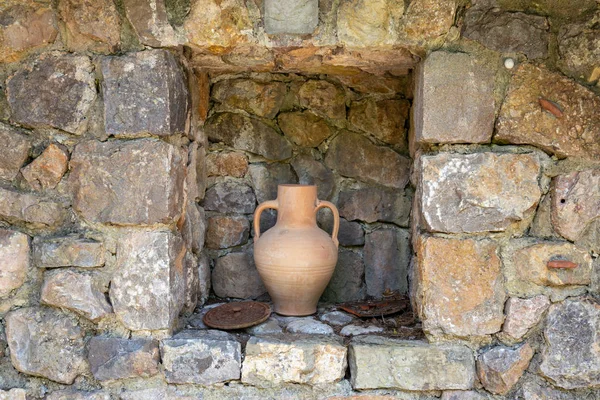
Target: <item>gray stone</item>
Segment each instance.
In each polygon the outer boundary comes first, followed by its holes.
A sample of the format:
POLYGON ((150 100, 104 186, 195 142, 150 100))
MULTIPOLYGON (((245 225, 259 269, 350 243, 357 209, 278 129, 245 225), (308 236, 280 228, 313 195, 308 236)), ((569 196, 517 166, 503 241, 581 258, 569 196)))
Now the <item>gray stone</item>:
POLYGON ((536 376, 535 379, 525 381, 520 389, 515 393, 524 400, 545 400, 549 399, 556 400, 581 400, 581 393, 576 391, 565 391, 561 389, 557 389, 541 377, 536 376))
POLYGON ((212 287, 216 295, 223 298, 229 297, 246 299, 258 297, 266 292, 264 285, 254 264, 252 255, 245 253, 230 253, 221 257, 216 261, 214 269, 212 273, 212 287))
POLYGON ((461 233, 471 233, 491 231, 504 231, 516 225, 521 231, 527 227, 522 224, 531 220, 541 196, 541 191, 538 180, 541 170, 541 161, 535 154, 504 154, 488 153, 462 154, 441 153, 436 155, 421 157, 421 172, 419 177, 421 189, 421 213, 428 230, 434 232, 461 233))
POLYGON ((441 396, 440 400, 486 400, 487 398, 475 391, 458 391, 453 390, 449 391, 444 391, 441 396))
POLYGON ((565 389, 574 389, 600 385, 600 337, 598 333, 600 325, 600 305, 592 299, 568 299, 561 303, 552 305, 549 311, 544 332, 545 344, 542 353, 542 361, 540 365, 541 374, 552 381, 555 385, 565 389))
POLYGON ((114 225, 151 225, 159 223, 168 224, 178 219, 182 212, 186 155, 183 150, 161 141, 153 139, 142 139, 130 141, 110 141, 106 142, 90 141, 82 142, 75 147, 70 164, 70 179, 75 189, 74 210, 88 221, 114 225))
POLYGON ((340 341, 332 337, 316 336, 312 337, 292 338, 262 337, 253 337, 247 342, 245 359, 242 368, 242 383, 262 387, 280 385, 286 383, 294 383, 314 385, 331 384, 343 379, 347 364, 346 357, 347 349, 340 341))
POLYGON ((345 302, 361 300, 365 297, 365 286, 363 280, 365 270, 365 266, 361 254, 346 250, 340 248, 337 264, 331 279, 322 296, 322 301, 335 302, 345 302))
POLYGON ((137 34, 142 44, 154 47, 174 47, 184 42, 183 35, 175 31, 169 23, 166 5, 164 0, 155 0, 151 2, 139 0, 124 0, 123 3, 127 17, 137 34))
POLYGON ((57 391, 50 394, 46 397, 46 400, 111 400, 111 397, 109 393, 96 391, 97 392, 88 392, 69 390, 65 390, 61 391, 57 391))
POLYGON ((384 328, 371 325, 370 326, 348 325, 343 327, 340 333, 343 336, 351 336, 366 335, 370 334, 383 332, 384 328))
POLYGON ((258 203, 262 203, 268 200, 274 200, 277 196, 278 184, 292 184, 298 182, 292 171, 291 167, 287 164, 251 164, 249 170, 254 190, 258 203))
POLYGON ((185 219, 181 231, 187 247, 195 254, 199 254, 203 250, 205 242, 207 226, 206 216, 203 208, 199 206, 196 202, 188 198, 188 203, 186 208, 185 219))
POLYGON ((34 61, 32 65, 25 66, 9 79, 7 83, 7 96, 12 112, 12 119, 21 125, 36 127, 53 127, 75 134, 81 134, 85 130, 87 114, 96 98, 96 91, 94 69, 89 57, 56 53, 46 53, 34 61), (31 93, 37 94, 32 98, 31 93), (41 86, 44 90, 40 91, 41 86))
POLYGON ((111 283, 110 292, 110 298, 115 312, 120 320, 129 330, 168 330, 172 328, 183 305, 185 281, 183 266, 185 247, 181 238, 169 232, 132 232, 124 233, 119 239, 117 250, 116 272, 111 283))
POLYGON ((577 79, 591 83, 600 79, 600 50, 596 44, 600 39, 600 30, 594 27, 595 19, 593 18, 585 24, 575 24, 563 26, 559 31, 558 37, 559 65, 561 69, 565 74, 577 79))
POLYGON ((404 341, 374 336, 365 336, 352 339, 349 350, 349 362, 352 387, 357 390, 368 389, 375 389, 426 390, 471 389, 475 381, 475 361, 469 348, 459 345, 432 345, 417 341, 404 341))
POLYGON ((561 236, 556 233, 551 220, 551 192, 542 197, 542 199, 538 207, 533 221, 529 230, 529 235, 531 236, 549 239, 558 238, 561 236))
POLYGON ((292 154, 292 147, 288 140, 269 126, 257 119, 248 117, 240 114, 228 113, 221 113, 213 116, 206 121, 205 128, 206 135, 211 141, 218 142, 222 142, 239 150, 243 150, 260 155, 269 160, 275 161, 290 158, 292 154))
POLYGON ((266 335, 283 333, 283 329, 280 326, 277 320, 273 318, 269 318, 268 320, 260 324, 246 329, 246 332, 252 335, 266 335))
POLYGON ((94 282, 93 276, 87 273, 79 272, 68 269, 61 269, 59 270, 49 271, 45 273, 44 280, 41 291, 41 302, 55 307, 68 309, 77 313, 94 322, 96 322, 113 311, 100 287, 98 282, 94 282))
POLYGON ((381 229, 372 232, 366 235, 364 252, 366 291, 368 295, 377 298, 381 298, 384 292, 391 291, 401 293, 408 293, 408 270, 411 257, 409 232, 405 230, 381 229))
POLYGON ((345 94, 343 89, 325 80, 316 80, 312 79, 305 82, 298 90, 298 100, 300 106, 311 110, 316 114, 334 120, 343 120, 346 116, 345 94))
POLYGON ((313 113, 309 111, 303 111, 301 112, 294 112, 280 113, 278 117, 278 124, 284 134, 292 140, 296 145, 304 147, 317 147, 335 131, 328 125, 326 121, 313 113))
POLYGON ((158 373, 159 353, 158 343, 156 340, 140 338, 136 339, 128 339, 109 337, 92 337, 87 345, 88 357, 91 371, 95 379, 102 381, 115 380, 140 377, 146 378, 154 375, 158 373))
POLYGON ((498 5, 501 7, 511 11, 522 11, 530 14, 547 15, 556 20, 575 20, 597 9, 597 3, 592 0, 579 0, 575 2, 566 3, 560 0, 545 0, 533 3, 528 1, 498 0, 498 5))
POLYGON ((495 116, 494 87, 494 73, 489 67, 482 65, 473 57, 464 53, 450 53, 439 51, 429 54, 424 63, 419 64, 416 73, 416 86, 413 106, 415 143, 486 143, 491 140, 495 116))
POLYGON ((283 1, 273 0, 265 0, 264 5, 264 20, 265 32, 269 34, 311 34, 316 28, 319 21, 319 11, 318 0, 287 0, 283 1))
POLYGON ((387 147, 377 146, 370 142, 366 137, 348 131, 344 131, 331 142, 325 160, 325 164, 342 176, 354 178, 368 182, 398 189, 404 188, 408 182, 410 169, 410 160, 406 157, 400 155, 387 147))
POLYGON ((244 154, 236 152, 222 152, 218 153, 209 153, 206 157, 206 164, 207 176, 230 176, 240 178, 244 177, 248 169, 248 159, 244 154))
MULTIPOLYGON (((340 217, 339 222, 338 242, 342 246, 360 246, 365 244, 365 235, 364 230, 361 224, 357 222, 350 222, 340 217)), ((319 227, 328 233, 332 232, 333 226, 333 214, 328 211, 324 212, 317 213, 317 222, 319 227)))
POLYGON ((85 371, 86 366, 84 337, 85 333, 80 327, 76 319, 59 311, 47 308, 24 308, 8 313, 5 318, 7 339, 10 350, 12 364, 19 371, 29 375, 43 377, 64 384, 72 384, 76 377, 85 371))
POLYGON ((370 223, 378 221, 387 222, 391 222, 403 227, 408 227, 409 223, 409 218, 412 206, 412 197, 410 192, 404 192, 391 189, 376 187, 368 187, 370 188, 344 191, 340 192, 338 203, 340 215, 349 221, 358 220, 370 223))
POLYGON ((23 223, 31 228, 38 229, 52 228, 58 226, 64 221, 66 214, 64 205, 52 199, 31 193, 23 193, 8 189, 0 188, 0 219, 4 220, 11 223, 23 223))
POLYGON ((300 154, 291 161, 291 164, 298 178, 298 183, 301 184, 317 185, 317 195, 319 199, 329 199, 333 191, 335 185, 334 176, 330 170, 324 166, 322 162, 315 160, 310 154, 300 154))
POLYGON ((15 389, 5 390, 0 390, 0 400, 26 400, 26 393, 27 393, 25 389, 13 388, 15 389))
POLYGON ((540 295, 526 299, 512 297, 506 302, 505 311, 506 316, 503 327, 503 332, 514 339, 519 339, 526 335, 528 331, 540 321, 543 313, 547 310, 550 305, 550 300, 545 295, 540 295))
POLYGON ((68 150, 63 146, 52 143, 48 146, 37 158, 20 171, 29 186, 35 190, 42 190, 55 188, 61 180, 63 176, 67 171, 69 155, 68 150))
POLYGON ((222 331, 188 332, 184 331, 171 339, 166 339, 161 342, 160 347, 163 365, 165 369, 165 378, 168 383, 181 384, 193 384, 210 385, 216 383, 239 379, 241 366, 241 344, 232 336, 222 331))
POLYGON ((477 361, 478 375, 481 382, 485 389, 495 394, 506 394, 515 386, 527 368, 535 352, 527 342, 517 348, 511 348, 503 346, 497 346, 487 350, 479 356, 477 361))
POLYGON ((247 242, 248 240, 250 228, 248 219, 244 216, 223 216, 221 215, 208 218, 208 224, 206 235, 206 246, 210 249, 222 249, 239 245, 247 242))
POLYGON ((337 12, 337 18, 336 22, 337 28, 338 38, 341 43, 349 47, 374 47, 393 44, 397 38, 397 30, 389 27, 398 27, 401 18, 405 10, 405 3, 396 1, 384 0, 350 0, 341 4, 337 12))
POLYGON ((332 311, 334 312, 329 312, 322 315, 320 317, 321 320, 331 325, 342 326, 346 325, 350 323, 354 320, 354 317, 344 312, 338 311, 332 311))
POLYGON ((28 157, 31 145, 30 140, 27 136, 23 135, 19 130, 8 125, 0 123, 0 142, 6 144, 0 148, 0 179, 13 180, 17 175, 21 167, 28 157))
POLYGON ((251 187, 245 184, 231 181, 218 183, 207 190, 204 201, 204 208, 208 211, 216 211, 222 213, 242 213, 249 214, 254 212, 256 205, 256 198, 251 187))
POLYGON ((41 268, 70 267, 89 268, 100 267, 105 264, 105 248, 103 243, 90 239, 82 238, 75 236, 64 236, 66 237, 44 238, 36 237, 33 242, 33 255, 37 266, 41 268))
POLYGON ((240 109, 256 115, 270 119, 274 118, 277 114, 283 102, 286 92, 286 84, 282 82, 272 82, 264 83, 243 79, 236 79, 234 80, 226 80, 218 82, 213 86, 211 96, 217 101, 233 109, 240 109))
POLYGON ((30 263, 30 248, 28 236, 19 232, 5 229, 0 229, 0 298, 8 296, 12 291, 21 287, 25 282, 30 263))
POLYGON ((209 296, 211 287, 211 264, 210 259, 207 254, 204 252, 198 256, 198 270, 199 282, 198 301, 201 305, 205 303, 209 296))
POLYGON ((410 103, 406 100, 396 100, 392 99, 376 101, 371 98, 353 103, 350 108, 348 118, 349 122, 359 129, 372 135, 383 142, 394 146, 403 150, 407 150, 407 141, 405 124, 409 117, 410 103))
POLYGON ((135 137, 151 135, 164 136, 185 132, 188 109, 188 94, 185 74, 172 53, 165 50, 155 49, 119 56, 104 57, 101 61, 101 68, 104 80, 102 86, 104 102, 104 116, 106 133, 119 137, 135 137))
POLYGON ((322 335, 333 335, 334 333, 333 329, 328 325, 310 318, 302 318, 292 321, 286 325, 286 331, 290 333, 299 334, 322 335))
POLYGON ((183 263, 184 269, 184 279, 185 283, 184 292, 184 304, 182 310, 182 314, 191 314, 195 309, 198 303, 199 291, 200 290, 198 261, 196 255, 189 251, 187 251, 185 255, 183 263))

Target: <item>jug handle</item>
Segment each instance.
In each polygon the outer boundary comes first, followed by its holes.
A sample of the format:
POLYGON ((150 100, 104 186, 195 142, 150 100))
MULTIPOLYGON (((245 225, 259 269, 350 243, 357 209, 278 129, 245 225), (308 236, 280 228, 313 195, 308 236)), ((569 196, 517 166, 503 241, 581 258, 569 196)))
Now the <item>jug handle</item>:
POLYGON ((269 208, 277 210, 278 208, 278 204, 277 200, 271 200, 261 203, 255 210, 253 222, 255 234, 254 240, 255 242, 259 239, 260 235, 260 218, 261 214, 265 209, 269 208))
POLYGON ((314 212, 318 212, 322 208, 328 208, 332 211, 334 219, 334 224, 332 232, 332 239, 336 247, 339 247, 338 235, 339 227, 339 214, 338 210, 334 204, 330 202, 322 200, 317 200, 317 206, 314 212))

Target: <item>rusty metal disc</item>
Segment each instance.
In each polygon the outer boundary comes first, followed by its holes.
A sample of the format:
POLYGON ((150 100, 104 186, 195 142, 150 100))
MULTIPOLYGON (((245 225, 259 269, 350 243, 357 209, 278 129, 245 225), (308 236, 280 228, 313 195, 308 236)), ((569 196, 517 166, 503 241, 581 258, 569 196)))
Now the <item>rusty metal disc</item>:
POLYGON ((240 329, 250 327, 261 323, 268 319, 271 314, 271 309, 269 305, 265 303, 250 301, 245 302, 233 302, 216 307, 210 310, 204 315, 203 320, 204 324, 210 327, 225 330, 240 329))
POLYGON ((336 306, 340 309, 357 316, 363 318, 375 317, 393 314, 409 309, 410 305, 408 298, 402 298, 398 299, 394 299, 378 301, 366 301, 346 303, 336 306))

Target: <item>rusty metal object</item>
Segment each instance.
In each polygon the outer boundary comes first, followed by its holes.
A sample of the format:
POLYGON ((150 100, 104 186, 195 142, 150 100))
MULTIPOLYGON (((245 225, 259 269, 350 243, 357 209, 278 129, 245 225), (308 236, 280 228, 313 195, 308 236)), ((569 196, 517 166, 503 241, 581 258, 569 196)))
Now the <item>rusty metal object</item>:
POLYGON ((559 106, 555 103, 549 100, 543 98, 539 98, 538 101, 543 110, 547 111, 553 115, 557 118, 561 118, 563 115, 563 113, 559 106))
POLYGON ((575 263, 570 261, 564 260, 552 260, 547 263, 547 268, 556 269, 574 269, 578 267, 578 264, 575 263))
POLYGON ((247 328, 261 323, 268 319, 271 314, 271 309, 269 305, 265 303, 250 301, 245 302, 233 302, 216 307, 210 310, 204 315, 203 320, 204 324, 210 327, 219 329, 228 330, 247 328))
POLYGON ((405 297, 403 298, 378 301, 373 300, 367 301, 344 303, 336 307, 356 316, 363 318, 377 317, 387 315, 394 314, 406 310, 410 308, 410 301, 405 297))

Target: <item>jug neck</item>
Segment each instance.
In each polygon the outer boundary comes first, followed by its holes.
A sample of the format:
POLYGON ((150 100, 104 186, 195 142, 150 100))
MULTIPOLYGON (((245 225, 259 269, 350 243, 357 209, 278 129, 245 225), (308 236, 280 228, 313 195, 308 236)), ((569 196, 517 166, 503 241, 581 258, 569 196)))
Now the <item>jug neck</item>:
POLYGON ((304 226, 316 226, 316 215, 317 189, 315 185, 279 185, 277 197, 278 207, 277 222, 285 225, 304 226))

